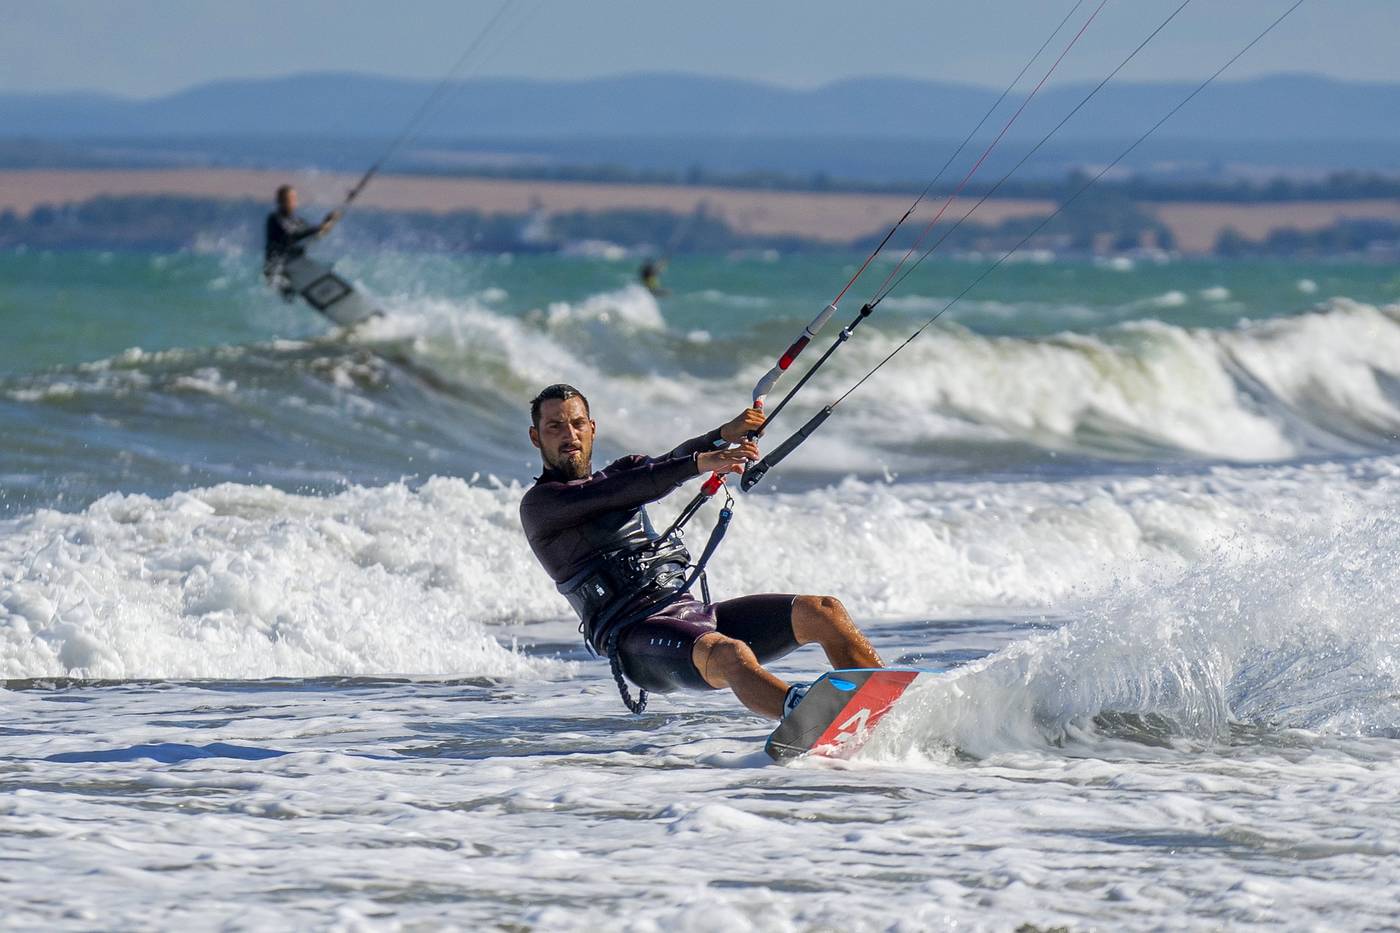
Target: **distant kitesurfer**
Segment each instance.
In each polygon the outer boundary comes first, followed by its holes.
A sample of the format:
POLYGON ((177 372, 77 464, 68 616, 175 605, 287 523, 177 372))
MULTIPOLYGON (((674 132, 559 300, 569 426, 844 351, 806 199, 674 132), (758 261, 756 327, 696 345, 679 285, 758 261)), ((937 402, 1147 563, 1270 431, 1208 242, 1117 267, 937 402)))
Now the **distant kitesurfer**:
POLYGON ((726 424, 659 457, 627 456, 594 473, 591 460, 596 430, 587 399, 573 386, 559 384, 547 387, 532 400, 530 439, 542 456, 544 470, 520 503, 522 525, 535 555, 581 618, 580 630, 595 653, 617 658, 622 674, 635 685, 651 692, 729 688, 750 711, 780 719, 799 701, 806 688, 787 684, 762 666, 803 645, 818 642, 837 668, 881 667, 881 659, 836 598, 826 596, 752 595, 707 605, 688 593, 676 595, 691 559, 678 540, 658 537, 644 508, 704 473, 739 473, 760 454, 749 434, 762 426, 763 412, 751 408, 726 424))
POLYGON ((662 285, 660 276, 665 269, 668 262, 664 259, 646 259, 639 271, 639 277, 641 282, 654 297, 664 297, 670 294, 662 285))
POLYGON ((288 261, 305 255, 307 240, 326 235, 340 218, 340 211, 332 211, 316 226, 296 214, 299 199, 296 190, 290 185, 282 185, 276 191, 277 209, 268 215, 266 222, 265 255, 264 273, 269 283, 279 289, 287 300, 295 299, 295 294, 282 274, 282 267, 288 261))

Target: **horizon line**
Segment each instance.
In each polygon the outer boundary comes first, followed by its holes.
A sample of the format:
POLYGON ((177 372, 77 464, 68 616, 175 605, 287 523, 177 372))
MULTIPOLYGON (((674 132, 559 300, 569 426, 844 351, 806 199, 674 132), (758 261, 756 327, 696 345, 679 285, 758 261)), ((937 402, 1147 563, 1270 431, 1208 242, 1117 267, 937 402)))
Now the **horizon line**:
MULTIPOLYGON (((449 87, 476 84, 509 83, 540 86, 589 84, 625 80, 684 79, 715 83, 763 87, 796 95, 816 93, 838 87, 865 82, 895 82, 961 89, 997 94, 1001 90, 991 85, 968 81, 890 74, 853 75, 809 86, 790 85, 781 82, 752 77, 709 74, 691 71, 642 71, 618 72, 571 78, 538 78, 516 75, 479 75, 448 82, 449 87)), ((130 103, 146 103, 169 99, 203 89, 223 85, 272 84, 296 80, 356 78, 407 85, 435 86, 440 79, 399 76, 369 71, 329 70, 290 71, 276 75, 215 78, 184 85, 174 90, 143 96, 117 93, 96 88, 56 90, 11 90, 0 88, 0 97, 21 98, 99 98, 130 103)), ((1325 83, 1358 87, 1400 87, 1400 80, 1367 80, 1333 76, 1319 71, 1281 70, 1220 81, 1221 85, 1244 85, 1284 79, 1307 79, 1325 83)), ((1120 81, 1118 86, 1159 87, 1193 83, 1196 79, 1188 77, 1120 81)), ((1092 79, 1067 79, 1049 83, 1046 88, 1067 88, 1095 84, 1092 79)))

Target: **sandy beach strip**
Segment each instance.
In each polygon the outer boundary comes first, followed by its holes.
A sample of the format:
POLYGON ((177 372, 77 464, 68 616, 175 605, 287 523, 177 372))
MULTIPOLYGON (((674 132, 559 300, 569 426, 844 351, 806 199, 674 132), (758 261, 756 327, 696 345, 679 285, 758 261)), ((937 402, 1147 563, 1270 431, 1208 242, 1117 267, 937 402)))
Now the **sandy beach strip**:
MULTIPOLYGON (((357 201, 357 206, 404 211, 447 212, 472 209, 488 213, 524 213, 538 207, 550 212, 649 209, 689 214, 703 203, 709 213, 723 218, 735 231, 758 235, 795 235, 820 241, 841 242, 885 228, 907 208, 913 196, 832 192, 795 192, 707 187, 614 184, 424 176, 387 175, 376 178, 357 201)), ((39 205, 81 202, 100 195, 142 195, 165 194, 227 199, 252 198, 271 204, 275 188, 286 181, 298 186, 305 202, 333 205, 357 179, 346 174, 217 169, 213 170, 33 170, 0 172, 0 210, 14 210, 23 217, 39 205)), ((1049 200, 1003 200, 988 201, 974 216, 993 223, 1009 217, 1041 215, 1053 208, 1049 200)), ((971 204, 951 206, 947 216, 959 217, 971 204)))
MULTIPOLYGON (((493 179, 432 176, 385 175, 373 180, 356 205, 390 210, 441 213, 462 210, 519 214, 538 208, 551 212, 644 209, 689 213, 701 205, 739 232, 752 235, 792 236, 837 243, 882 231, 909 206, 910 196, 843 192, 797 192, 731 188, 493 179)), ((333 205, 356 180, 354 176, 332 173, 228 169, 128 170, 40 170, 0 171, 0 210, 13 210, 23 217, 41 204, 72 204, 103 195, 179 195, 224 199, 252 198, 270 204, 275 187, 287 181, 300 187, 305 204, 333 205)), ((1259 239, 1281 226, 1313 231, 1346 219, 1382 219, 1400 221, 1400 199, 1259 203, 1177 202, 1143 205, 1172 231, 1182 252, 1208 253, 1222 231, 1232 227, 1250 239, 1259 239)), ((1041 199, 992 199, 983 204, 972 217, 989 225, 1013 217, 1042 216, 1054 208, 1053 202, 1041 199)), ((960 218, 973 201, 964 199, 949 208, 944 218, 960 218)), ((930 218, 940 202, 932 202, 921 215, 930 218)))
POLYGON ((1342 220, 1387 220, 1400 222, 1400 199, 1358 200, 1257 203, 1208 203, 1186 202, 1147 205, 1146 209, 1172 231, 1178 249, 1187 253, 1210 252, 1222 231, 1232 228, 1251 240, 1262 240, 1273 230, 1284 228, 1312 231, 1328 227, 1342 220))

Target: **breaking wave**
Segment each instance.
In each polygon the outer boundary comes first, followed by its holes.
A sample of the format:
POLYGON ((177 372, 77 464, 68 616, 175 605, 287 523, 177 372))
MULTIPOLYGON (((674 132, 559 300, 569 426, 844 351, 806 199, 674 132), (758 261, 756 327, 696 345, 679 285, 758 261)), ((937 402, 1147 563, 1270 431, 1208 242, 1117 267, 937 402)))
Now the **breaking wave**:
MULTIPOLYGON (((523 431, 524 404, 541 384, 569 380, 589 393, 603 426, 604 454, 663 446, 729 417, 770 362, 763 352, 788 325, 766 320, 754 324, 764 339, 668 327, 650 294, 630 286, 573 304, 558 302, 521 316, 502 313, 487 294, 464 302, 415 297, 350 341, 319 339, 160 352, 131 350, 112 359, 0 379, 0 404, 43 407, 35 439, 17 445, 22 474, 27 445, 50 451, 44 432, 86 431, 95 451, 105 443, 92 418, 118 421, 126 434, 148 432, 146 472, 208 483, 249 478, 288 487, 391 481, 405 474, 493 472, 524 479, 534 459, 523 431), (228 446, 229 437, 267 439, 263 456, 248 457, 228 446), (251 477, 233 465, 267 464, 251 477)), ((1072 460, 1136 462, 1171 460, 1274 462, 1321 455, 1354 456, 1393 451, 1400 431, 1400 311, 1336 298, 1312 313, 1219 329, 1186 328, 1149 320, 1039 338, 984 336, 952 324, 929 332, 842 406, 842 414, 787 464, 779 479, 824 482, 852 471, 926 477, 941 472, 1072 460)), ((898 344, 903 323, 888 320, 859 334, 795 406, 789 426, 816 410, 898 344)), ((116 454, 73 466, 74 479, 116 463, 116 454)), ((93 491, 134 487, 109 474, 92 481, 93 491)), ((180 487, 165 479, 135 489, 161 492, 180 487)))
MULTIPOLYGON (((1093 334, 1067 333, 1043 339, 984 337, 953 327, 910 345, 899 362, 846 404, 856 410, 864 437, 890 450, 912 454, 948 441, 985 446, 1023 445, 1045 452, 1129 460, 1158 460, 1165 457, 1256 462, 1277 461, 1320 454, 1354 454, 1393 449, 1400 431, 1400 327, 1399 310, 1337 300, 1319 312, 1216 330, 1183 328, 1148 320, 1124 324, 1093 334)), ((853 345, 846 364, 858 357, 871 366, 895 345, 891 338, 853 345)))
POLYGON ((6 526, 0 539, 0 678, 258 678, 285 676, 396 674, 471 676, 541 676, 566 670, 564 665, 525 657, 499 644, 481 619, 530 607, 529 566, 509 543, 518 533, 515 515, 500 495, 456 481, 440 481, 411 492, 401 486, 348 492, 336 497, 293 496, 264 487, 227 485, 159 499, 111 494, 76 515, 44 510, 6 526))
MULTIPOLYGON (((1348 737, 1395 737, 1400 716, 1400 586, 1400 514, 1352 487, 1343 495, 1302 496, 1304 510, 1293 529, 1281 514, 1271 535, 1261 536, 1256 523, 1244 523, 1185 573, 1172 573, 1162 564, 1138 578, 1125 574, 1058 630, 1023 641, 944 676, 916 686, 884 722, 860 757, 872 759, 946 758, 955 751, 981 757, 1057 745, 1072 750, 1123 738, 1141 744, 1230 743, 1241 730, 1298 731, 1348 737)), ((1394 492, 1393 476, 1382 485, 1394 492)))
MULTIPOLYGON (((1178 478, 891 485, 848 480, 830 489, 746 498, 711 575, 716 597, 762 591, 837 592, 863 620, 930 618, 966 607, 1089 607, 1090 617, 1050 639, 993 659, 955 682, 958 691, 984 690, 982 730, 1010 703, 1056 722, 1114 707, 1110 700, 1141 696, 1141 706, 1166 714, 1152 672, 1199 668, 1198 653, 1270 644, 1261 632, 1303 631, 1312 620, 1376 618, 1394 596, 1386 566, 1363 567, 1345 553, 1366 534, 1400 535, 1388 523, 1400 486, 1400 462, 1383 457, 1351 464, 1216 470, 1178 478), (1289 579, 1301 574, 1338 588, 1305 591, 1300 607, 1277 619, 1289 579), (1271 592, 1263 575, 1227 575, 1253 560, 1264 568, 1308 540, 1324 542, 1274 567, 1279 582, 1271 592), (1202 559, 1215 568, 1212 588, 1192 592, 1187 569, 1202 559), (1095 603, 1136 581, 1158 587, 1095 603), (1337 535, 1370 514, 1379 524, 1337 535)), ((0 677, 167 678, 401 674, 532 678, 559 675, 559 663, 518 654, 500 645, 514 637, 577 644, 568 609, 535 563, 518 528, 519 484, 439 478, 415 487, 400 483, 324 496, 294 495, 263 486, 227 484, 158 498, 111 494, 76 513, 42 510, 0 526, 0 677)), ((1396 560, 1382 543, 1372 561, 1396 560)), ((935 734, 961 739, 953 725, 935 734)))

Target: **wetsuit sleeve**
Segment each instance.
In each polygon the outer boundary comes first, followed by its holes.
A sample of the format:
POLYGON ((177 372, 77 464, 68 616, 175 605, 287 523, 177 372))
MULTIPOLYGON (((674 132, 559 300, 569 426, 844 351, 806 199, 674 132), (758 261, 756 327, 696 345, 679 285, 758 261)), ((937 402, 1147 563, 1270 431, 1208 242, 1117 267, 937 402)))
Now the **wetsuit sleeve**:
POLYGON ((584 481, 571 483, 541 483, 532 488, 522 504, 522 517, 531 533, 547 533, 580 524, 599 514, 638 507, 662 498, 699 473, 693 455, 660 459, 628 458, 584 481))
POLYGON ((277 213, 268 215, 266 226, 266 251, 269 256, 273 256, 287 253, 292 246, 317 235, 320 227, 308 225, 298 217, 284 217, 277 213))
POLYGON ((725 446, 721 441, 720 429, 717 428, 708 433, 688 440, 679 445, 668 454, 668 458, 693 458, 694 454, 709 452, 725 446))
POLYGON ((297 243, 316 236, 320 229, 319 225, 310 225, 297 216, 291 220, 291 228, 287 231, 288 242, 297 243))

